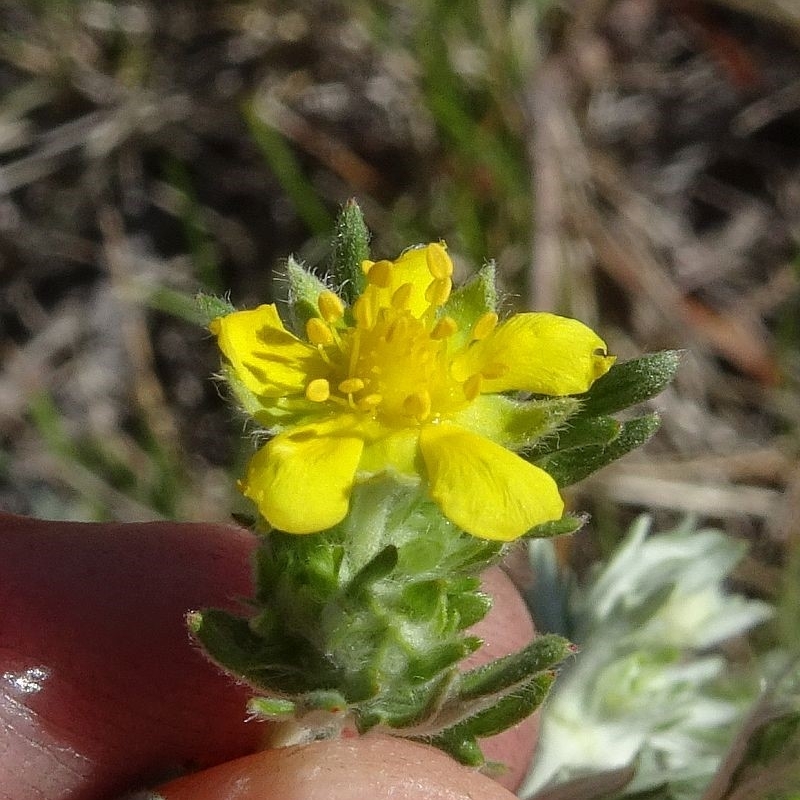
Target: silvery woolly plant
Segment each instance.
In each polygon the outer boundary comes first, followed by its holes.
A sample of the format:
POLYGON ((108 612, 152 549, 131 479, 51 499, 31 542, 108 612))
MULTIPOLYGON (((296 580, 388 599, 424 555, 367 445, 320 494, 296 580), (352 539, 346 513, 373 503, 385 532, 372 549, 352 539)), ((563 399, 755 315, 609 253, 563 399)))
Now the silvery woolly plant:
POLYGON ((329 274, 320 278, 290 257, 284 269, 289 298, 280 312, 274 303, 239 312, 215 297, 201 299, 222 354, 222 374, 236 403, 265 436, 238 486, 257 510, 256 592, 248 618, 213 609, 190 614, 189 628, 213 660, 253 688, 252 713, 278 723, 280 742, 289 743, 375 729, 435 745, 468 765, 484 766, 479 740, 516 724, 540 705, 571 645, 558 635, 540 636, 524 649, 468 672, 459 671, 459 662, 482 645, 469 629, 487 614, 492 600, 480 591, 480 572, 501 560, 510 543, 525 537, 549 537, 577 530, 582 518, 565 513, 560 490, 645 442, 659 425, 655 414, 619 422, 611 414, 657 394, 675 373, 678 355, 668 351, 618 365, 600 337, 580 322, 548 313, 522 313, 500 318, 493 265, 487 263, 465 286, 453 287, 453 262, 441 241, 408 249, 394 260, 371 260, 368 233, 358 206, 351 200, 339 214, 329 274))

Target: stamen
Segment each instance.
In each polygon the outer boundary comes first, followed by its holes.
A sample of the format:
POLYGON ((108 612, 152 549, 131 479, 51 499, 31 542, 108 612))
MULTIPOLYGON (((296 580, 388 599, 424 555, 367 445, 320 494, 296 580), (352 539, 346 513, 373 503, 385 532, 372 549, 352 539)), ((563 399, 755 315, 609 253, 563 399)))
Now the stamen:
POLYGON ((445 316, 437 321, 430 334, 431 339, 438 340, 445 339, 457 332, 458 326, 455 320, 449 316, 445 316))
POLYGON ((400 311, 407 310, 410 304, 411 297, 413 292, 413 285, 410 283, 403 283, 393 294, 391 300, 391 305, 395 310, 400 311))
POLYGON ((387 288, 391 283, 393 264, 387 260, 381 260, 373 264, 369 269, 367 273, 367 277, 368 283, 379 288, 387 288))
POLYGON ((359 328, 366 329, 372 328, 375 323, 375 313, 371 301, 371 296, 367 294, 362 294, 355 302, 353 306, 353 313, 359 328))
POLYGON ((340 298, 334 292, 328 291, 322 291, 318 299, 318 308, 323 319, 328 323, 332 323, 342 319, 344 312, 344 306, 340 298))
POLYGON ((365 384, 363 380, 359 378, 348 378, 338 384, 338 390, 344 394, 352 394, 360 391, 364 388, 365 384))
POLYGON ((324 402, 330 398, 330 385, 327 379, 321 378, 312 380, 306 387, 305 394, 307 399, 313 402, 324 402))
POLYGON ((334 343, 335 339, 333 334, 330 329, 323 320, 317 317, 312 317, 306 324, 306 334, 309 342, 314 345, 319 346, 326 346, 334 343))
POLYGON ((425 298, 432 306, 442 306, 446 302, 450 295, 452 288, 452 281, 450 277, 441 279, 434 279, 428 286, 425 293, 425 298))
POLYGON ((495 312, 486 312, 477 320, 472 330, 472 339, 478 341, 484 339, 493 332, 497 325, 499 317, 495 312))
POLYGON ((431 397, 428 391, 424 389, 407 396, 403 402, 403 413, 422 422, 430 416, 432 405, 431 397))
POLYGON ((372 393, 357 401, 356 406, 360 411, 370 411, 380 405, 383 400, 383 396, 377 393, 372 393))
POLYGON ((452 277, 453 271, 453 265, 451 260, 447 254, 445 248, 441 244, 433 243, 428 245, 426 252, 426 259, 428 268, 432 276, 437 279, 441 280, 452 277))
POLYGON ((462 386, 466 400, 470 402, 477 398, 481 391, 482 377, 480 374, 472 374, 462 385, 462 386))

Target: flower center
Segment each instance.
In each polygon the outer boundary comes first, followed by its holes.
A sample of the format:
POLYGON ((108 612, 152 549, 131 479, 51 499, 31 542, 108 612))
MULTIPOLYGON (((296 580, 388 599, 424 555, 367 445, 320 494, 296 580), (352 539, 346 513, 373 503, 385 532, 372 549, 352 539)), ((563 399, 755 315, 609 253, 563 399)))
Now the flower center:
MULTIPOLYGON (((452 265, 441 245, 429 245, 426 252, 429 278, 420 283, 418 275, 404 281, 403 269, 388 261, 378 261, 367 268, 367 288, 352 307, 354 325, 344 325, 345 309, 333 292, 322 292, 318 302, 320 316, 311 319, 307 326, 308 341, 316 346, 330 368, 328 376, 310 381, 306 388, 306 399, 320 403, 329 402, 369 416, 393 427, 414 425, 441 418, 458 411, 477 397, 481 388, 481 374, 475 374, 462 381, 454 379, 451 369, 453 356, 452 337, 459 329, 454 319, 441 313, 452 289, 452 265)), ((495 314, 485 314, 473 327, 471 340, 486 338, 498 321, 495 314)))

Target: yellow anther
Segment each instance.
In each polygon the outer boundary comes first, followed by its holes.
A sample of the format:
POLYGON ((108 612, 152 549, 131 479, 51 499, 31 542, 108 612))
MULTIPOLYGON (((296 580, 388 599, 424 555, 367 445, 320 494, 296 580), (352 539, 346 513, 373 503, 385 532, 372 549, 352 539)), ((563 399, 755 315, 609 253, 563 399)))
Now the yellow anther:
POLYGON ((367 279, 370 284, 379 288, 387 288, 391 283, 393 266, 392 262, 386 260, 382 260, 372 264, 367 273, 367 279))
POLYGON ((330 396, 330 386, 328 380, 322 378, 311 380, 305 390, 305 395, 307 399, 313 402, 325 402, 330 396))
POLYGON ((408 309, 413 292, 413 285, 410 283, 404 283, 394 292, 391 298, 391 304, 394 309, 400 311, 408 309))
POLYGON ((429 271, 434 278, 441 280, 452 277, 453 271, 453 264, 443 245, 438 243, 432 243, 427 246, 426 251, 426 260, 429 271))
POLYGON ((403 402, 403 413, 422 422, 430 416, 432 405, 431 397, 428 391, 424 389, 407 396, 403 402))
POLYGON ((319 317, 312 317, 306 324, 306 334, 309 342, 314 345, 331 345, 335 340, 333 334, 328 326, 319 317))
POLYGON ((480 374, 487 380, 496 379, 502 377, 508 373, 509 369, 508 365, 500 362, 495 362, 488 365, 482 369, 480 374))
POLYGON ((328 323, 332 323, 342 319, 344 312, 344 306, 340 298, 334 292, 325 290, 319 295, 318 302, 318 308, 323 319, 328 323))
POLYGON ((450 295, 452 288, 452 281, 450 277, 441 279, 434 279, 428 286, 425 293, 425 298, 432 306, 441 306, 446 302, 450 295))
POLYGON ((430 335, 432 339, 437 340, 445 339, 457 332, 458 326, 455 320, 449 316, 445 316, 438 320, 431 331, 430 335))
POLYGON ((360 391, 364 388, 365 384, 363 380, 359 378, 348 378, 338 384, 338 390, 344 394, 352 394, 360 391))
POLYGON ((380 405, 383 400, 383 396, 377 393, 372 393, 357 401, 356 406, 360 411, 370 411, 380 405))
POLYGON ((481 392, 482 376, 479 374, 473 374, 464 382, 462 386, 466 400, 470 402, 476 399, 481 392))
POLYGON ((472 340, 482 340, 492 333, 496 327, 498 322, 498 315, 494 312, 486 312, 478 318, 472 329, 472 340))

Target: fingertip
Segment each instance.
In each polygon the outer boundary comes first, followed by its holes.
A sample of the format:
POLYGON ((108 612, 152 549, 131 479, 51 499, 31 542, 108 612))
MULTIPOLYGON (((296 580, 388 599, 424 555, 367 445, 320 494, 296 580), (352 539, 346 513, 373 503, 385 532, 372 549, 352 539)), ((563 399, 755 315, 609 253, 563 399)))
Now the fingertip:
POLYGON ((242 758, 172 782, 160 788, 155 796, 146 800, 309 800, 486 800, 512 800, 513 794, 479 772, 463 767, 441 752, 422 745, 391 737, 367 735, 361 738, 333 740, 263 752, 242 758))

